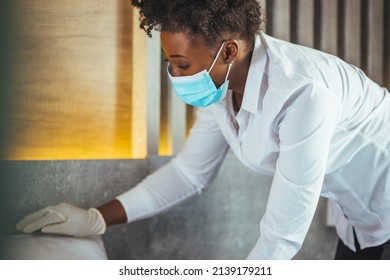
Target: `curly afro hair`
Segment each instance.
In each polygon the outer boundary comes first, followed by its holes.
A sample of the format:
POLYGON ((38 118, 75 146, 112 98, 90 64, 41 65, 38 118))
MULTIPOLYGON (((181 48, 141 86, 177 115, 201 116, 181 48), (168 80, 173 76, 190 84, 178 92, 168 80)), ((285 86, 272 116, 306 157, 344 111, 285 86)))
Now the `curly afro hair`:
POLYGON ((150 38, 152 30, 172 32, 184 32, 188 34, 193 42, 198 38, 203 38, 205 43, 209 46, 212 47, 227 39, 233 35, 245 41, 250 48, 252 48, 256 35, 260 33, 263 23, 262 14, 263 16, 262 8, 258 0, 132 0, 132 5, 140 9, 140 26, 147 34, 150 38))

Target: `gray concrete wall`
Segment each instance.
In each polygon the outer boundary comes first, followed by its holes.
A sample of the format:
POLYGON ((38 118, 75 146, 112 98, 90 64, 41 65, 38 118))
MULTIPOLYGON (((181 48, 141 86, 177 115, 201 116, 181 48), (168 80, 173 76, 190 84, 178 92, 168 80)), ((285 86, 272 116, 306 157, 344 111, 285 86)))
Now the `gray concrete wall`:
MULTIPOLYGON (((226 159, 213 186, 201 196, 185 203, 171 211, 150 219, 126 225, 117 225, 109 228, 103 238, 109 258, 114 259, 241 259, 245 258, 259 233, 259 222, 264 212, 271 182, 271 178, 252 173, 244 168, 231 153, 226 159)), ((1 180, 0 191, 0 233, 4 235, 15 234, 14 225, 23 215, 49 205, 64 201, 83 207, 97 206, 110 200, 120 193, 134 186, 151 172, 166 162, 168 158, 155 157, 145 160, 79 161, 4 161, 0 163, 0 176, 1 180)), ((312 226, 303 246, 296 259, 332 259, 336 244, 336 237, 334 229, 325 226, 325 202, 321 200, 312 226)))

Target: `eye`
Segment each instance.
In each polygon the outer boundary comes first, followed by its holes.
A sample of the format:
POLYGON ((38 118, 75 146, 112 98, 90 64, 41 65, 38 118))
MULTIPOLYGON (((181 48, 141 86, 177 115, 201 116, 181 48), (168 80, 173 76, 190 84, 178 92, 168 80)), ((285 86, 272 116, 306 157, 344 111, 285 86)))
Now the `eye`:
POLYGON ((178 67, 184 70, 187 70, 189 67, 189 65, 179 65, 178 67))
MULTIPOLYGON (((178 68, 185 71, 186 70, 190 68, 190 65, 188 64, 179 64, 172 62, 170 62, 170 67, 173 68, 178 68)), ((169 61, 170 60, 166 61, 169 62, 169 61)))
MULTIPOLYGON (((184 65, 177 65, 177 67, 183 70, 187 70, 189 67, 190 66, 186 64, 184 65)), ((167 63, 171 63, 171 65, 173 64, 168 58, 164 58, 163 61, 167 63)))

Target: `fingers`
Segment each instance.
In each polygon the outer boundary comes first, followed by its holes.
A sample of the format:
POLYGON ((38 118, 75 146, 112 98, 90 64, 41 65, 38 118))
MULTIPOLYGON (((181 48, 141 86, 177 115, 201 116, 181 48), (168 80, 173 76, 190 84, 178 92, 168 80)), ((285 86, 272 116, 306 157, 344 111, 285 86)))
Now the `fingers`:
POLYGON ((44 227, 48 225, 53 224, 65 222, 65 219, 59 213, 55 212, 50 209, 47 208, 37 212, 26 217, 25 221, 23 221, 24 219, 19 223, 18 224, 17 229, 22 231, 26 233, 31 233, 44 227))
POLYGON ((76 236, 76 235, 72 227, 70 227, 65 223, 58 223, 56 224, 52 224, 44 226, 41 230, 43 233, 60 234, 67 235, 71 235, 76 236))
POLYGON ((66 203, 60 203, 56 205, 48 207, 25 217, 17 225, 17 229, 26 233, 31 233, 40 229, 44 233, 49 233, 79 236, 84 236, 96 234, 103 234, 105 231, 106 225, 103 217, 99 211, 95 209, 86 210, 66 203))
POLYGON ((16 228, 18 231, 22 231, 27 225, 33 222, 38 219, 39 219, 48 214, 49 210, 46 208, 44 209, 42 209, 36 212, 26 216, 21 220, 17 223, 16 228))

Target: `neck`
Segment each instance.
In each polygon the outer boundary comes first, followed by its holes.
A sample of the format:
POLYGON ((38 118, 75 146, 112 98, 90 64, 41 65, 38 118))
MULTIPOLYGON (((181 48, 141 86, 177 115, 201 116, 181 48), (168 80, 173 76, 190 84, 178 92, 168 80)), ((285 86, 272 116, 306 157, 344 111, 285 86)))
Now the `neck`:
POLYGON ((229 77, 229 89, 230 89, 237 94, 242 95, 244 94, 245 86, 249 69, 250 64, 252 56, 252 52, 247 52, 241 59, 237 59, 235 63, 232 66, 231 71, 229 77))

